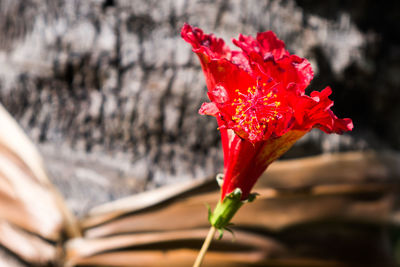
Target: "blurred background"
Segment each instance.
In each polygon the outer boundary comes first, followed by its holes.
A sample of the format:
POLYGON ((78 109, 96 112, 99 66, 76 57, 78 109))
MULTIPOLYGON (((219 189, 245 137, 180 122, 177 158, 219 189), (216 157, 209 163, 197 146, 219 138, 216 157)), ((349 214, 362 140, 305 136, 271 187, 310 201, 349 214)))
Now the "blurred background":
MULTIPOLYGON (((51 182, 61 193, 68 207, 77 217, 82 217, 95 206, 138 193, 193 180, 200 181, 222 171, 223 161, 216 121, 211 117, 198 116, 197 112, 202 102, 207 100, 205 82, 197 57, 180 37, 180 28, 186 22, 222 37, 233 48, 230 40, 240 33, 253 36, 258 32, 272 30, 285 42, 289 51, 310 60, 316 75, 308 90, 321 90, 329 85, 333 88, 334 112, 340 117, 352 117, 355 127, 353 132, 340 136, 313 131, 297 143, 283 158, 290 159, 352 151, 359 153, 370 151, 397 153, 400 146, 400 2, 363 0, 356 1, 276 0, 167 0, 163 1, 97 0, 78 1, 70 0, 0 0, 0 101, 41 152, 51 182)), ((367 164, 352 172, 364 171, 367 164)))

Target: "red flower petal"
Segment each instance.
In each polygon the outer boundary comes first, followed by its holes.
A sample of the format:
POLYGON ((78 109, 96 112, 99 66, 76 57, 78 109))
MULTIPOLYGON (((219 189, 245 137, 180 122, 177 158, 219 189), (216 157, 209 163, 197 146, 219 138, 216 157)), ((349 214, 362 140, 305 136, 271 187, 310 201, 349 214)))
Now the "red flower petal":
POLYGON ((296 106, 298 107, 294 108, 295 112, 295 116, 297 121, 297 125, 293 126, 294 129, 299 129, 308 130, 314 127, 322 130, 327 133, 336 133, 340 134, 346 131, 351 131, 353 128, 353 122, 349 119, 338 119, 333 113, 330 109, 333 105, 333 101, 328 98, 332 91, 329 86, 320 92, 315 91, 311 93, 311 97, 304 95, 300 97, 296 97, 292 100, 296 106))
POLYGON ((198 53, 202 53, 208 56, 209 58, 213 59, 230 58, 230 54, 231 52, 229 48, 225 43, 223 39, 217 38, 212 34, 208 35, 203 33, 201 29, 193 27, 185 23, 181 31, 181 37, 186 41, 191 44, 193 48, 193 52, 198 53))
POLYGON ((198 112, 202 115, 207 115, 216 116, 219 112, 219 110, 215 104, 215 103, 210 102, 212 103, 204 102, 198 112))
POLYGON ((266 31, 268 32, 258 33, 256 41, 252 36, 245 36, 240 33, 238 40, 233 39, 232 42, 237 46, 243 50, 246 54, 250 55, 253 53, 260 55, 264 61, 269 60, 273 60, 277 61, 283 57, 289 55, 288 51, 285 50, 285 45, 282 41, 277 38, 275 34, 271 31, 266 31))
POLYGON ((269 31, 262 33, 258 33, 256 41, 252 36, 239 35, 238 40, 233 39, 233 42, 236 46, 240 47, 257 66, 261 73, 268 77, 272 77, 276 80, 288 83, 291 82, 295 82, 299 90, 303 92, 313 78, 313 72, 310 64, 307 60, 294 55, 290 55, 288 51, 285 48, 283 41, 279 40, 273 32, 269 31))
POLYGON ((204 34, 201 29, 185 24, 182 29, 181 34, 183 39, 192 45, 193 50, 199 57, 206 79, 208 89, 211 90, 219 83, 224 83, 231 87, 239 87, 244 83, 248 84, 253 81, 252 79, 245 70, 250 68, 248 60, 244 54, 237 51, 231 52, 229 48, 222 39, 217 38, 213 35, 204 34))

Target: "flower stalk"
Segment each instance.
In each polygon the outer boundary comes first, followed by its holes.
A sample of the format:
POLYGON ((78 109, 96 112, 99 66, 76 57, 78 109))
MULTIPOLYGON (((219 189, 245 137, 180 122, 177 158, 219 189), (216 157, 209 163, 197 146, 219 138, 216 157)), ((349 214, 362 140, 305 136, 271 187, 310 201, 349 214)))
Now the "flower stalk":
POLYGON ((211 243, 217 229, 213 226, 211 226, 207 236, 197 257, 195 263, 194 261, 193 267, 200 267, 204 259, 206 253, 211 243))

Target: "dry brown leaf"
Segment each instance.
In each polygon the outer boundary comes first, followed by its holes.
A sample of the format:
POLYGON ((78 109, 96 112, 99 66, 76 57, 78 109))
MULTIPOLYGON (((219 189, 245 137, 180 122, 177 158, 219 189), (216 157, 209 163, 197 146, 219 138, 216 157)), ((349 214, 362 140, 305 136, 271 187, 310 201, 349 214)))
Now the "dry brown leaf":
POLYGON ((0 106, 0 122, 2 126, 0 130, 0 244, 8 249, 25 261, 34 264, 46 264, 56 261, 55 243, 60 243, 66 234, 71 237, 80 236, 80 231, 74 217, 68 209, 59 194, 47 178, 40 155, 34 146, 7 112, 0 106))
POLYGON ((378 183, 384 183, 392 181, 398 182, 400 177, 400 157, 399 153, 387 152, 359 151, 361 152, 351 152, 328 154, 297 159, 284 160, 273 163, 262 176, 257 183, 257 187, 268 187, 284 189, 305 188, 318 185, 343 184, 358 184, 375 182, 378 183))
MULTIPOLYGON (((232 221, 237 225, 249 227, 259 227, 271 230, 279 230, 294 224, 333 218, 353 220, 363 220, 377 222, 387 221, 393 206, 393 195, 382 196, 375 200, 358 200, 347 193, 343 196, 337 193, 324 195, 300 194, 285 195, 273 194, 270 188, 265 190, 258 190, 260 197, 252 203, 248 204, 238 212, 232 221)), ((218 198, 218 193, 214 193, 183 199, 174 200, 163 206, 159 206, 136 214, 126 215, 122 217, 97 226, 85 229, 85 236, 91 238, 126 233, 136 233, 154 231, 169 231, 181 229, 191 229, 208 226, 205 203, 209 203, 213 208, 218 198)))
MULTIPOLYGON (((193 262, 197 255, 198 251, 186 249, 178 249, 167 251, 140 251, 118 252, 112 252, 105 254, 95 255, 89 258, 84 259, 79 262, 79 266, 97 266, 120 267, 185 267, 192 266, 193 262)), ((349 263, 332 260, 328 260, 307 258, 281 259, 274 259, 252 262, 253 254, 244 252, 226 253, 222 253, 211 251, 207 254, 202 266, 207 267, 295 267, 365 267, 365 264, 349 263)), ((383 265, 379 267, 390 266, 388 265, 383 265)))
POLYGON ((93 225, 101 223, 106 220, 110 220, 114 218, 118 217, 127 213, 136 212, 161 203, 191 190, 196 189, 209 182, 209 178, 204 180, 191 180, 176 184, 167 186, 121 199, 96 207, 89 211, 85 225, 93 225))
MULTIPOLYGON (((296 244, 300 247, 308 246, 309 253, 300 253, 295 249, 289 254, 281 253, 275 261, 266 255, 275 255, 268 249, 261 254, 257 251, 244 249, 242 237, 238 237, 233 245, 239 253, 233 253, 211 248, 205 266, 358 266, 360 259, 352 259, 351 250, 345 247, 365 247, 371 258, 365 257, 367 261, 375 262, 374 253, 380 257, 381 266, 390 266, 390 258, 385 258, 385 252, 378 252, 381 246, 379 233, 370 235, 368 229, 357 231, 367 224, 377 228, 391 221, 397 193, 400 189, 397 155, 388 155, 383 163, 380 156, 372 152, 331 155, 328 161, 325 156, 276 163, 272 173, 272 180, 258 183, 255 191, 261 194, 255 202, 248 204, 238 212, 233 221, 238 227, 248 234, 256 234, 260 238, 269 238, 267 233, 274 233, 278 239, 268 239, 283 249, 279 251, 292 251, 279 241, 289 230, 291 236, 301 235, 302 230, 290 231, 304 225, 311 228, 309 236, 302 236, 305 244, 296 244), (328 222, 356 224, 348 228, 335 230, 331 235, 339 239, 325 238, 325 241, 343 247, 343 251, 330 251, 312 240, 318 238, 318 223, 324 225, 328 222), (285 188, 279 188, 278 177, 289 179, 290 174, 298 181, 285 188), (264 256, 253 260, 239 257, 244 250, 252 255, 264 256), (332 255, 327 258, 339 259, 343 257, 344 261, 326 261, 318 255, 323 252, 332 255), (371 167, 371 170, 349 171, 352 165, 355 169, 371 167), (274 183, 279 189, 268 188, 274 183), (343 164, 345 168, 337 168, 337 164, 343 164), (352 164, 342 163, 346 160, 352 164), (337 171, 332 174, 332 168, 337 171), (318 183, 319 179, 326 181, 318 183)), ((85 219, 82 224, 85 231, 84 239, 67 243, 68 259, 79 265, 120 266, 190 266, 197 252, 193 243, 199 248, 205 233, 199 237, 193 236, 192 241, 176 243, 177 231, 193 233, 208 226, 205 203, 213 206, 220 197, 215 181, 209 181, 201 186, 198 190, 192 189, 186 192, 174 190, 181 193, 172 198, 165 191, 166 197, 160 196, 160 191, 156 192, 158 198, 163 198, 164 202, 158 202, 143 209, 129 209, 129 202, 125 202, 122 216, 116 217, 120 208, 117 202, 108 204, 108 208, 113 211, 110 217, 101 207, 92 213, 92 217, 85 219), (210 188, 214 192, 204 193, 204 188, 210 188)), ((140 200, 140 195, 129 199, 140 200)), ((152 196, 150 191, 146 197, 152 196)))
POLYGON ((0 143, 3 147, 7 147, 11 151, 23 162, 25 163, 28 168, 32 171, 34 178, 43 183, 49 183, 47 176, 44 170, 43 163, 42 159, 40 155, 33 144, 25 134, 16 122, 4 108, 0 103, 0 125, 2 126, 0 132, 0 143))
MULTIPOLYGON (((325 193, 330 190, 332 195, 334 193, 343 194, 345 189, 352 193, 368 193, 365 191, 388 190, 393 186, 398 189, 396 186, 400 177, 400 155, 392 153, 375 153, 371 151, 367 152, 351 152, 317 156, 300 159, 279 161, 271 165, 256 184, 255 191, 259 191, 259 189, 275 188, 280 189, 279 192, 272 191, 267 194, 272 195, 281 194, 285 192, 302 191, 306 193, 313 193, 309 190, 314 190, 313 194, 318 194, 318 191, 325 190, 325 193), (331 185, 324 188, 323 185, 331 185)), ((112 202, 93 208, 89 213, 90 215, 82 221, 83 228, 88 228, 115 218, 121 215, 139 211, 140 209, 149 208, 159 203, 159 200, 168 200, 172 196, 175 198, 189 192, 190 194, 195 195, 205 191, 204 187, 210 191, 217 191, 218 188, 213 177, 207 180, 199 181, 190 181, 182 185, 173 185, 161 190, 155 190, 112 202), (141 204, 144 198, 148 199, 146 205, 141 204), (196 190, 189 190, 196 186, 202 186, 196 190), (150 199, 154 199, 154 202, 148 201, 150 199)))
MULTIPOLYGON (((70 240, 67 244, 67 260, 68 264, 73 265, 93 256, 101 253, 134 247, 133 250, 142 250, 146 255, 145 247, 149 247, 154 251, 155 249, 162 250, 167 250, 184 245, 191 246, 195 249, 200 246, 203 239, 209 229, 203 229, 195 229, 179 231, 158 232, 137 234, 119 235, 104 238, 92 239, 87 238, 83 239, 76 239, 70 240)), ((269 238, 243 231, 236 231, 235 236, 241 242, 233 243, 230 236, 226 234, 220 241, 215 241, 213 246, 217 246, 227 254, 235 254, 237 260, 252 262, 256 262, 260 260, 285 253, 283 246, 269 238), (237 250, 238 246, 242 248, 243 252, 237 250)))
POLYGON ((0 220, 0 243, 25 261, 44 265, 52 261, 56 258, 56 248, 52 245, 45 241, 12 225, 6 221, 0 220))
POLYGON ((7 112, 4 108, 0 105, 0 139, 0 183, 3 187, 0 189, 1 197, 6 200, 7 205, 0 201, 0 218, 11 221, 12 223, 43 236, 43 237, 54 240, 58 239, 61 230, 65 231, 71 236, 78 236, 79 232, 75 218, 68 209, 60 195, 54 188, 48 179, 44 169, 42 159, 35 147, 15 121, 7 112))
POLYGON ((7 188, 0 191, 0 218, 6 220, 27 230, 52 240, 57 240, 61 232, 61 228, 63 224, 63 217, 54 200, 54 198, 50 191, 36 180, 34 178, 27 167, 13 155, 5 148, 0 143, 0 180, 7 184, 7 188))

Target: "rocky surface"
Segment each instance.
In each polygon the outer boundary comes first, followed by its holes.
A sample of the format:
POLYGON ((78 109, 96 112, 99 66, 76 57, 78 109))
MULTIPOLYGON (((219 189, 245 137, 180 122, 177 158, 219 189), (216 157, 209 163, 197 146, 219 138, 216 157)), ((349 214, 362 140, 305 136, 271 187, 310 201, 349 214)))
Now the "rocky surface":
POLYGON ((290 52, 309 58, 317 75, 310 88, 319 90, 330 84, 334 88, 335 112, 341 117, 353 117, 356 129, 353 134, 340 136, 327 136, 315 131, 299 142, 287 157, 303 156, 342 150, 384 147, 400 148, 400 123, 396 119, 400 113, 400 75, 400 49, 398 19, 399 4, 395 1, 386 1, 384 6, 366 0, 342 4, 336 1, 280 0, 260 1, 239 0, 199 1, 189 0, 143 1, 103 0, 77 1, 1 0, 0 5, 0 100, 18 121, 43 152, 52 180, 60 189, 75 212, 82 213, 94 205, 151 188, 188 179, 203 178, 221 170, 222 160, 218 133, 214 119, 197 115, 197 110, 206 99, 204 78, 197 60, 186 43, 181 40, 179 31, 185 21, 223 37, 228 41, 239 33, 254 34, 258 31, 272 30, 285 41, 290 52))

